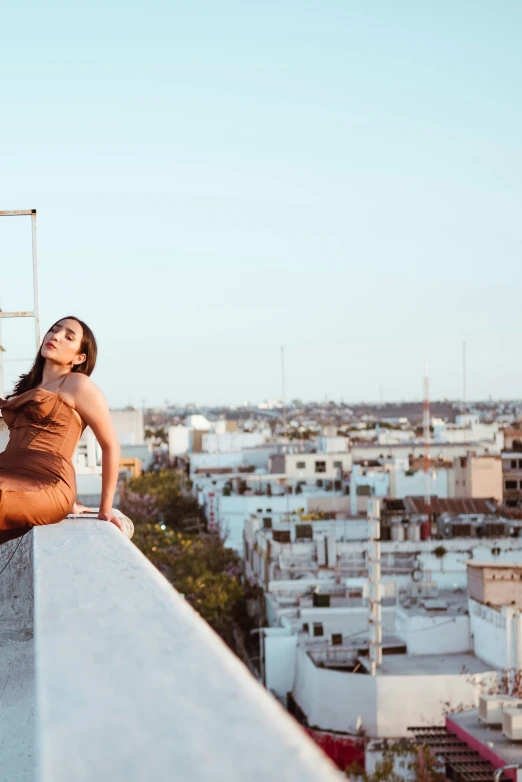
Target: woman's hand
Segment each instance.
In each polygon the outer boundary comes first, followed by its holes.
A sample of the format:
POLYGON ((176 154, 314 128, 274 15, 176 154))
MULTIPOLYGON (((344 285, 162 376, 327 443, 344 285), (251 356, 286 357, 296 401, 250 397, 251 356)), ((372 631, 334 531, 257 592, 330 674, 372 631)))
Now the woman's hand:
POLYGON ((90 513, 94 512, 93 509, 87 507, 81 503, 77 502, 74 502, 73 507, 71 513, 73 514, 90 513))
POLYGON ((120 513, 116 514, 112 508, 110 511, 104 511, 100 510, 98 514, 98 519, 112 523, 125 535, 130 539, 134 531, 134 526, 131 520, 127 517, 120 513))

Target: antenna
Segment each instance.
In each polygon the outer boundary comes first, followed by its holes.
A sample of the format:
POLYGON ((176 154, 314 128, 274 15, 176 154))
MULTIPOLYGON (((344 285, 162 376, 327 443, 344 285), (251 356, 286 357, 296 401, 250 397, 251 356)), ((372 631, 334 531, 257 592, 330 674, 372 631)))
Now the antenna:
POLYGON ((423 525, 423 539, 429 539, 431 536, 431 466, 430 443, 430 414, 429 391, 429 382, 427 362, 425 364, 424 393, 423 418, 424 450, 425 493, 425 508, 426 520, 423 525))
POLYGON ((462 373, 463 395, 463 413, 467 412, 466 411, 466 390, 467 392, 466 385, 466 343, 464 340, 463 344, 462 359, 462 373))
POLYGON ((284 351, 284 347, 281 347, 281 371, 282 391, 283 413, 283 436, 285 439, 286 435, 287 422, 286 419, 286 406, 285 383, 285 366, 284 351))

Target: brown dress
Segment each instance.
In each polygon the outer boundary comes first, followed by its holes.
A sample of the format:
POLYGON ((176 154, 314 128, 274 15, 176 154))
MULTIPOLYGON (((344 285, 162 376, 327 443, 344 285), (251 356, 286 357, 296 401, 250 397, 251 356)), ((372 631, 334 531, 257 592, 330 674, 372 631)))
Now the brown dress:
POLYGON ((85 425, 79 415, 58 392, 37 388, 6 400, 0 399, 0 409, 10 432, 9 441, 5 451, 0 453, 0 542, 17 535, 33 526, 55 523, 65 518, 71 511, 76 498, 76 483, 75 472, 71 459, 85 425))

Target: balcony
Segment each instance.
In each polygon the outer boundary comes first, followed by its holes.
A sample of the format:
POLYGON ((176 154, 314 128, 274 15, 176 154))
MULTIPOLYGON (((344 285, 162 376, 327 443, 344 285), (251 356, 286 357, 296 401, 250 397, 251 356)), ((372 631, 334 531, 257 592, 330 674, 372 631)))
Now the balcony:
POLYGON ((262 782, 277 779, 293 782, 330 782, 341 776, 306 734, 253 677, 206 624, 135 547, 112 525, 102 521, 66 520, 59 524, 35 528, 29 534, 0 546, 0 752, 3 780, 22 782, 142 782, 146 780, 192 782, 262 782))

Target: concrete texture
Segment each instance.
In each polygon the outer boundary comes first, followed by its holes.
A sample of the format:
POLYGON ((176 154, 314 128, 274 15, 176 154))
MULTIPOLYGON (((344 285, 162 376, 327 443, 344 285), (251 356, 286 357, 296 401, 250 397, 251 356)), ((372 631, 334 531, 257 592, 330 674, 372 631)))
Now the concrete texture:
POLYGON ((33 540, 30 534, 0 545, 0 777, 9 782, 31 782, 35 777, 35 689, 33 627, 33 569, 32 564, 33 540))
POLYGON ((8 782, 33 782, 36 777, 35 726, 35 697, 34 652, 33 642, 22 638, 0 639, 0 778, 8 782))
MULTIPOLYGON (((114 526, 101 521, 73 520, 34 529, 21 543, 9 566, 0 577, 0 617, 8 621, 1 642, 0 685, 0 735, 1 779, 10 782, 160 782, 175 779, 185 782, 271 782, 275 779, 291 782, 327 782, 339 779, 339 773, 299 727, 125 536, 114 526), (34 642, 31 637, 34 605, 34 642)), ((13 541, 0 548, 0 563, 18 542, 13 541)))

